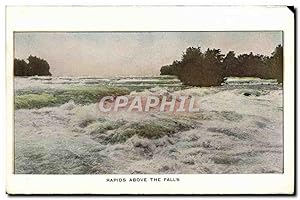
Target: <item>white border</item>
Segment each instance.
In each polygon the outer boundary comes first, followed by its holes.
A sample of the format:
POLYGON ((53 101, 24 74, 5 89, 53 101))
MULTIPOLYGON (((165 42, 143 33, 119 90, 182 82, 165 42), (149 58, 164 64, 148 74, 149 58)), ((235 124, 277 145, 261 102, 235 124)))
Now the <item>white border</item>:
POLYGON ((35 193, 42 194, 68 194, 72 193, 81 194, 267 194, 292 194, 294 189, 294 65, 294 27, 293 14, 287 7, 273 6, 247 6, 241 7, 235 6, 227 7, 223 6, 217 7, 208 6, 202 7, 197 6, 173 7, 160 6, 152 7, 139 6, 121 7, 91 7, 76 6, 72 7, 36 7, 7 7, 6 20, 6 40, 7 114, 6 118, 7 130, 7 182, 6 191, 11 194, 31 194, 35 193), (201 174, 197 175, 13 175, 13 88, 13 31, 241 31, 278 30, 284 30, 284 174, 244 174, 218 175, 214 174, 208 175, 201 174), (179 177, 181 181, 177 183, 105 183, 105 177, 130 177, 179 177))

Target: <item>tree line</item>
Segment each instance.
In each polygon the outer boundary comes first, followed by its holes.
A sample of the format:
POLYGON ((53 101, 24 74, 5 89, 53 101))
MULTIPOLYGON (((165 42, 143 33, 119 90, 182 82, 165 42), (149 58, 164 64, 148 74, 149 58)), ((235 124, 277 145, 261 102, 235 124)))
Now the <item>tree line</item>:
POLYGON ((49 70, 50 70, 50 67, 47 61, 38 57, 30 55, 27 59, 28 63, 24 60, 15 58, 14 61, 14 75, 17 76, 32 76, 36 75, 41 76, 50 76, 52 75, 49 70))
POLYGON ((283 47, 279 44, 272 53, 271 56, 267 56, 253 53, 236 55, 234 51, 229 51, 226 55, 222 54, 220 49, 208 49, 204 52, 201 51, 201 47, 188 47, 185 52, 184 52, 180 61, 176 60, 170 65, 162 66, 160 70, 161 75, 176 75, 185 85, 198 86, 218 86, 223 82, 225 77, 256 77, 266 79, 277 79, 278 83, 283 83, 283 47))

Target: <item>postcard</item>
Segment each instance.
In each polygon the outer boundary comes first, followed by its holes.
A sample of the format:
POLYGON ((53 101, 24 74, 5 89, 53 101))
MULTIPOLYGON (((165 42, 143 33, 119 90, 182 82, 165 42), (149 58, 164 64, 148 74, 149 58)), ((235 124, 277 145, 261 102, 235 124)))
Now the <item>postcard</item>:
POLYGON ((7 118, 7 194, 85 194, 136 195, 267 194, 294 194, 295 120, 294 116, 295 80, 294 45, 294 14, 291 7, 259 7, 235 6, 231 7, 179 6, 119 6, 99 7, 95 6, 49 7, 12 6, 7 8, 7 118))

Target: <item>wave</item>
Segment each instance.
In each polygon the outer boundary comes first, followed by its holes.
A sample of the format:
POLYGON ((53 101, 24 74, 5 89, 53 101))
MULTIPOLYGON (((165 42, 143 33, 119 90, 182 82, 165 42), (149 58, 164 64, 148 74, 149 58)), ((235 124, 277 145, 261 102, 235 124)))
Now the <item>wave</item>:
MULTIPOLYGON (((58 106, 27 109, 19 109, 15 111, 15 173, 31 174, 129 174, 206 173, 283 173, 282 100, 282 92, 280 88, 268 90, 264 89, 238 88, 227 90, 221 87, 203 88, 193 88, 177 91, 170 91, 158 87, 143 91, 144 94, 161 94, 174 92, 192 95, 198 95, 201 99, 201 110, 196 113, 147 113, 130 112, 102 113, 98 111, 97 104, 93 103, 83 105, 72 100, 58 106), (252 94, 248 96, 243 94, 246 92, 252 94), (255 91, 261 95, 256 95, 255 91)), ((132 95, 140 94, 134 91, 132 95)))

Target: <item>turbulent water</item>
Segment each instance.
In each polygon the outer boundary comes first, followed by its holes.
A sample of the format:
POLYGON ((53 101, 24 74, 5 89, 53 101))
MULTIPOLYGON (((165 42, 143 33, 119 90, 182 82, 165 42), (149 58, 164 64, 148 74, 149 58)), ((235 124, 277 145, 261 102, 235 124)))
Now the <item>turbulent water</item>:
POLYGON ((221 87, 184 87, 179 80, 172 76, 159 76, 157 77, 117 77, 110 79, 91 77, 27 77, 15 78, 15 173, 24 174, 132 174, 137 173, 146 174, 185 173, 283 173, 283 123, 282 86, 271 80, 229 78, 221 87), (195 113, 142 112, 122 112, 102 113, 98 110, 97 97, 110 94, 117 95, 186 95, 199 97, 200 111, 195 113))

